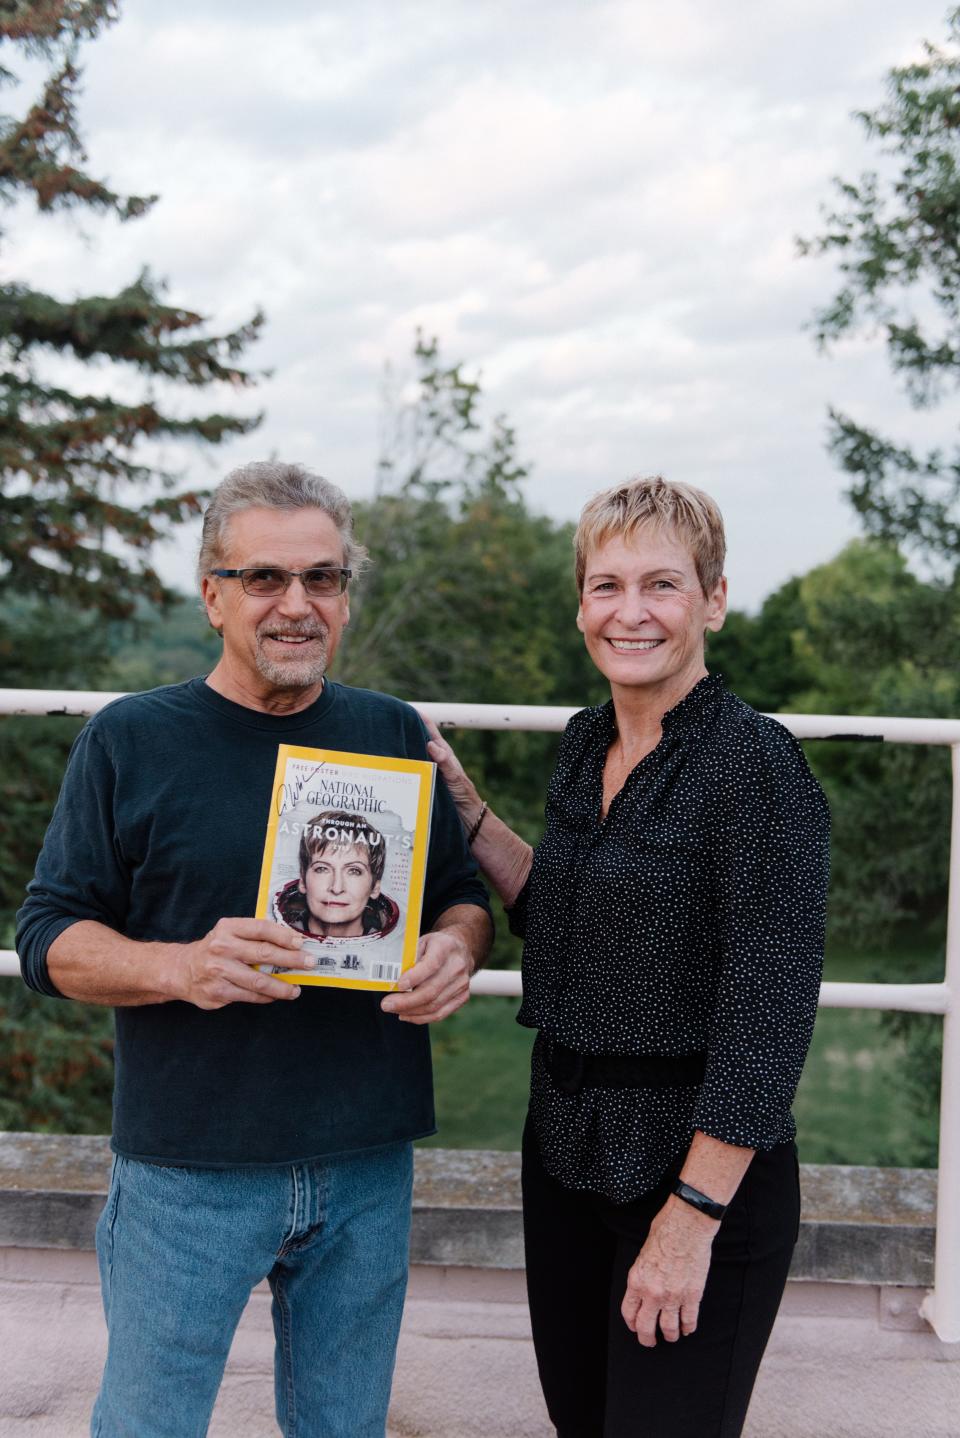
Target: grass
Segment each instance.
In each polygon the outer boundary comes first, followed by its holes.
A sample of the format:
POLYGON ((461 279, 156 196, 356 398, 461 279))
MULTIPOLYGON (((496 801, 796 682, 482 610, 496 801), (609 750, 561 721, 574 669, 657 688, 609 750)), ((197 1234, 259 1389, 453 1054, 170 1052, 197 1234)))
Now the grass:
POLYGON ((882 1026, 879 1012, 866 1010, 821 1010, 801 1084, 794 1105, 801 1161, 808 1162, 918 1167, 930 1158, 927 1125, 920 1133, 906 1082, 898 1082, 906 1060, 904 1042, 892 1038, 882 1026))
MULTIPOLYGON (((809 1162, 875 1164, 887 1166, 924 1166, 936 1164, 937 1108, 933 1095, 927 1094, 922 1115, 913 1097, 918 1078, 935 1087, 936 1074, 923 1077, 910 1053, 934 1037, 942 1020, 932 1015, 910 1016, 915 1038, 909 1045, 905 1037, 893 1033, 879 1010, 821 1009, 794 1108, 801 1159, 809 1162)), ((942 953, 942 943, 919 934, 905 935, 885 953, 874 956, 840 952, 828 953, 825 975, 830 980, 903 982, 924 973, 943 973, 934 956, 942 953)))
MULTIPOLYGON (((794 1107, 801 1159, 807 1162, 920 1166, 935 1162, 936 1115, 920 1119, 911 1100, 911 1073, 905 1040, 889 1032, 878 1011, 822 1009, 794 1107)), ((518 1000, 481 997, 433 1030, 439 1134, 425 1143, 443 1147, 517 1149, 527 1096, 529 1054, 533 1034, 514 1022, 518 1000)), ((860 980, 905 978, 905 967, 916 958, 917 940, 911 948, 903 945, 879 958, 835 952, 828 957, 827 978, 860 980)), ((915 1023, 935 1027, 939 1019, 921 1015, 915 1023)))
POLYGON ((528 1090, 529 1057, 534 1032, 515 1023, 519 1000, 487 996, 475 1000, 443 1023, 433 1027, 431 1034, 433 1049, 439 1135, 425 1141, 428 1145, 458 1148, 518 1149, 528 1090))

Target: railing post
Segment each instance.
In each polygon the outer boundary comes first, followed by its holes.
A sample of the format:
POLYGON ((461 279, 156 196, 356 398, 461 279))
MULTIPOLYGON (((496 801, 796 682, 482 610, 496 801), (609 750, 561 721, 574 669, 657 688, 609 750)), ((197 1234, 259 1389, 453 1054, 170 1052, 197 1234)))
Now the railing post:
POLYGON ((934 1288, 925 1300, 922 1312, 944 1343, 960 1343, 960 745, 953 743, 951 747, 953 789, 945 975, 947 1002, 943 1022, 938 1194, 934 1288))

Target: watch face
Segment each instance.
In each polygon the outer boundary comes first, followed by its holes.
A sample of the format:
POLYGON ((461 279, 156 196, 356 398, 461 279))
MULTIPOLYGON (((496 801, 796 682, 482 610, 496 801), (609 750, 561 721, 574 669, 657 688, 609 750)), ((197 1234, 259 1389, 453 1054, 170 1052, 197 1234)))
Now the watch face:
POLYGON ((684 1201, 715 1220, 722 1219, 726 1211, 726 1205, 719 1203, 683 1181, 678 1179, 672 1192, 684 1201))

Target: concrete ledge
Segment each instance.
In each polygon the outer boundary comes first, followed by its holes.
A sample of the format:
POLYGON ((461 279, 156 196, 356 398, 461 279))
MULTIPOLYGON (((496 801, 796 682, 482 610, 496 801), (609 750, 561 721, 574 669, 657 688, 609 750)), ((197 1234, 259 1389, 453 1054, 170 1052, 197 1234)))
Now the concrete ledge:
MULTIPOLYGON (((801 1168, 804 1203, 801 1233, 790 1277, 796 1280, 927 1287, 932 1282, 936 1172, 927 1170, 805 1165, 801 1168)), ((523 1267, 518 1154, 486 1151, 423 1149, 417 1151, 411 1259, 416 1264, 519 1271, 523 1267)), ((106 1137, 5 1133, 0 1134, 0 1247, 92 1249, 95 1225, 108 1187, 111 1157, 106 1137)))
MULTIPOLYGON (((923 1171, 814 1167, 804 1172, 805 1212, 793 1279, 788 1286, 747 1420, 746 1438, 958 1438, 960 1363, 926 1326, 919 1311, 930 1270, 936 1174, 923 1171)), ((519 1158, 511 1153, 423 1150, 417 1153, 413 1259, 388 1428, 390 1438, 548 1438, 552 1431, 540 1394, 525 1302, 520 1225, 519 1158)), ((0 1134, 0 1339, 5 1375, 0 1387, 0 1433, 5 1438, 83 1438, 99 1379, 106 1343, 93 1243, 94 1227, 108 1184, 111 1161, 106 1139, 95 1137, 0 1134)), ((210 1430, 211 1438, 259 1438, 276 1431, 273 1416, 273 1332, 267 1284, 255 1288, 236 1334, 210 1430)))
POLYGON ((94 1247, 94 1231, 109 1185, 111 1158, 108 1139, 102 1136, 0 1133, 0 1245, 66 1249, 89 1249, 94 1247))
POLYGON ((521 1211, 519 1154, 512 1152, 424 1149, 416 1152, 413 1222, 411 1236, 411 1262, 421 1264, 520 1270, 524 1269, 521 1211))
POLYGON ((801 1168, 803 1207, 800 1236, 791 1271, 791 1278, 816 1281, 859 1282, 926 1287, 933 1283, 937 1172, 933 1170, 804 1164, 801 1168))

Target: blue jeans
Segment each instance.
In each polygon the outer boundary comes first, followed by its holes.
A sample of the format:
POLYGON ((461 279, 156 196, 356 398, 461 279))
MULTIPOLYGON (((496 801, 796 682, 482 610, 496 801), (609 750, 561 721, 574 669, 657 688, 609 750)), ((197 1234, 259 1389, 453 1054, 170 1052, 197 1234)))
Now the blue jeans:
POLYGON ((287 1167, 220 1170, 160 1166, 116 1157, 106 1206, 97 1226, 97 1250, 109 1336, 108 1357, 90 1428, 94 1438, 201 1438, 207 1429, 235 1329, 253 1287, 266 1276, 274 1297, 276 1415, 284 1438, 383 1438, 406 1282, 412 1185, 412 1147, 405 1145, 287 1167))

